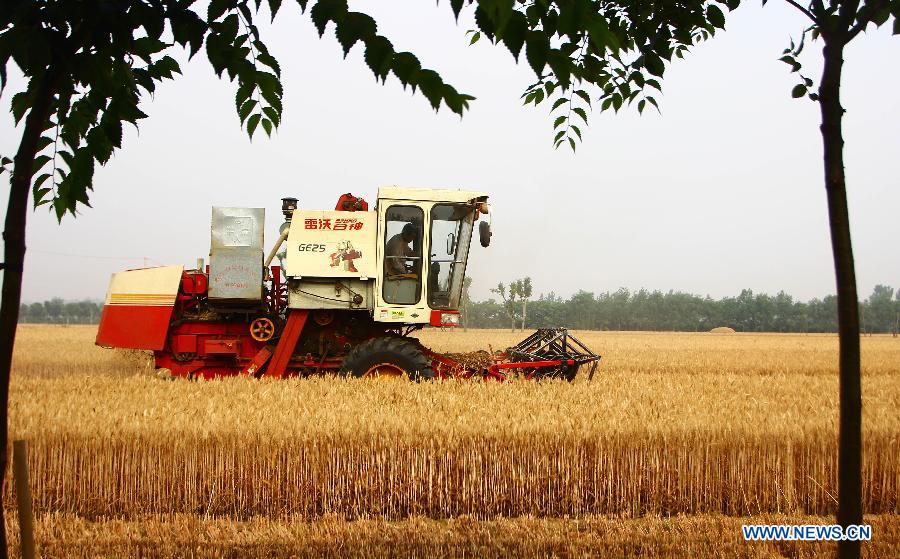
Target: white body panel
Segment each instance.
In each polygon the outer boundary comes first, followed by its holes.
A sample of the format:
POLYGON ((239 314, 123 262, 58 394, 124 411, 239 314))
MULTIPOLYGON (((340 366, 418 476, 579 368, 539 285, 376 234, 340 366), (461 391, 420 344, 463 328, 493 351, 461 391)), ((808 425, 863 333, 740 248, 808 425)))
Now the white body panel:
POLYGON ((316 211, 294 210, 287 245, 286 275, 290 278, 356 278, 361 279, 374 278, 377 269, 376 250, 377 223, 374 212, 316 211))
POLYGON ((105 302, 106 305, 148 306, 174 306, 180 284, 184 266, 164 266, 160 267, 125 271, 112 274, 105 302))
POLYGON ((373 289, 374 279, 364 280, 350 278, 348 279, 337 279, 325 282, 313 280, 295 279, 289 280, 288 299, 289 308, 312 309, 371 309, 373 305, 373 289), (363 300, 358 303, 353 300, 358 294, 363 300))
POLYGON ((379 206, 383 205, 381 200, 406 201, 443 202, 467 202, 479 199, 486 199, 488 195, 482 192, 474 191, 447 189, 405 188, 393 186, 381 186, 378 191, 379 206))

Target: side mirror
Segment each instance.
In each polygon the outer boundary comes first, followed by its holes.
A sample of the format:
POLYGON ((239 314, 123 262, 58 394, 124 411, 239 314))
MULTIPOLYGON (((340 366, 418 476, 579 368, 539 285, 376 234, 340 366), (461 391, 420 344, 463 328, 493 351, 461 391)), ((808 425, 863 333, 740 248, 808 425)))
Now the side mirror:
POLYGON ((479 224, 479 232, 480 242, 482 247, 489 247, 492 234, 491 229, 491 225, 485 221, 481 221, 479 224))

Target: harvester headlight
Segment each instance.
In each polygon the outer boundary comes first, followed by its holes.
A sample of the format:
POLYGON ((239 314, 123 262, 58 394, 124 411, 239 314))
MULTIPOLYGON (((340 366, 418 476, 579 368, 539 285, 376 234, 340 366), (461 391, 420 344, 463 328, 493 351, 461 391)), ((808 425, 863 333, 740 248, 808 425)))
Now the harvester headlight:
POLYGON ((459 326, 459 316, 460 315, 456 314, 445 313, 441 315, 441 324, 446 325, 459 326))

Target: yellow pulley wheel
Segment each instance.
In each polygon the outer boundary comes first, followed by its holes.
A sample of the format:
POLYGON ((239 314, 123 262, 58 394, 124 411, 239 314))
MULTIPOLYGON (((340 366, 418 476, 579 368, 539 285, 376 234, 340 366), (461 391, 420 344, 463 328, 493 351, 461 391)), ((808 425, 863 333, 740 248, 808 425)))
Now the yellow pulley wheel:
POLYGON ((250 334, 253 339, 260 342, 266 342, 273 338, 275 331, 275 326, 272 320, 266 317, 260 317, 252 321, 250 325, 250 334))

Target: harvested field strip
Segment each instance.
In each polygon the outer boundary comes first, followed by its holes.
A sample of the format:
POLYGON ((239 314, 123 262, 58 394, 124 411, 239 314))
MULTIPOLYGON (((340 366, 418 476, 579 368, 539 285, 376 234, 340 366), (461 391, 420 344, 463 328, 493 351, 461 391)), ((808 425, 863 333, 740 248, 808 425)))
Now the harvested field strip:
MULTIPOLYGON (((140 515, 171 512, 220 515, 242 518, 256 515, 313 517, 330 513, 349 518, 373 516, 395 519, 416 515, 440 518, 468 515, 479 518, 526 515, 553 516, 604 514, 640 515, 687 513, 721 513, 735 516, 770 512, 829 514, 835 510, 836 446, 832 440, 724 439, 697 434, 650 438, 612 436, 586 440, 527 436, 446 438, 385 433, 377 437, 333 436, 271 442, 260 436, 162 439, 40 438, 31 443, 31 477, 36 509, 43 512, 61 511, 87 517, 140 515)), ((884 435, 867 438, 864 478, 865 510, 874 513, 900 512, 897 445, 884 435)))
MULTIPOLYGON (((792 557, 798 559, 834 557, 836 544, 825 542, 745 542, 741 536, 741 524, 832 524, 833 518, 771 515, 738 518, 715 515, 683 517, 625 519, 598 517, 573 520, 557 519, 517 518, 476 521, 466 517, 443 521, 417 517, 402 521, 364 520, 349 522, 333 517, 307 522, 297 519, 276 520, 256 518, 245 521, 178 515, 142 517, 131 521, 113 519, 93 522, 68 515, 43 515, 36 520, 36 540, 43 559, 110 557, 125 559, 151 556, 161 558, 190 557, 197 559, 229 557, 428 557, 617 557, 648 556, 692 559, 696 557, 740 557, 753 558, 792 557)), ((863 557, 884 558, 900 556, 900 516, 868 516, 864 519, 873 529, 873 540, 862 544, 863 557)), ((13 547, 18 545, 15 515, 8 515, 7 531, 13 547)))

